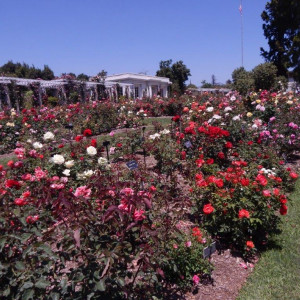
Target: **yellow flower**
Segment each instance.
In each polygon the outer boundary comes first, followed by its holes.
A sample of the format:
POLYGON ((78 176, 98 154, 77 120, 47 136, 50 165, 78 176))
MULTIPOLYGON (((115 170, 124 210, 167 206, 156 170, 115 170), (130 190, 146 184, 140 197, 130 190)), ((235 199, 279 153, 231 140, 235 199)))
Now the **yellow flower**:
POLYGON ((247 117, 251 117, 253 114, 250 112, 248 112, 247 115, 247 117))
POLYGON ((261 103, 261 100, 257 99, 256 102, 257 103, 261 103))

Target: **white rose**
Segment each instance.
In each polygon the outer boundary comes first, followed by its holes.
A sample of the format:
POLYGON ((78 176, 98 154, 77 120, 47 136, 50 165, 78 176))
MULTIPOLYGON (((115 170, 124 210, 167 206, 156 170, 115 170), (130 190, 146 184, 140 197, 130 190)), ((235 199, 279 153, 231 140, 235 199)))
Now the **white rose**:
POLYGON ((90 170, 85 171, 83 173, 84 177, 91 177, 94 173, 94 171, 90 170))
POLYGON ((43 148, 43 145, 41 143, 37 142, 33 143, 34 150, 35 149, 39 149, 43 148))
POLYGON ((238 115, 234 116, 232 119, 233 121, 237 121, 240 120, 240 116, 238 115))
POLYGON ((44 141, 53 140, 54 138, 54 134, 51 132, 46 132, 43 137, 44 141))
POLYGON ((236 99, 236 97, 235 96, 231 96, 230 100, 233 101, 237 100, 236 99))
POLYGON ((69 169, 65 169, 63 172, 64 175, 68 177, 69 175, 70 177, 70 170, 69 169))
POLYGON ((211 112, 215 109, 213 107, 209 107, 205 110, 208 112, 211 112))
POLYGON ((220 116, 216 114, 215 115, 214 114, 212 118, 215 119, 221 119, 221 116, 220 116))
POLYGON ((53 156, 51 160, 53 163, 58 164, 60 165, 64 163, 65 161, 64 157, 61 155, 57 154, 53 156))
POLYGON ((232 111, 232 108, 228 106, 224 109, 225 112, 232 111))
POLYGON ((97 151, 95 147, 91 146, 90 145, 87 149, 87 154, 90 156, 95 156, 97 153, 97 151))
POLYGON ((148 136, 150 137, 148 138, 153 140, 157 138, 160 138, 160 134, 159 133, 155 133, 155 134, 148 136))
POLYGON ((165 135, 170 133, 170 131, 171 130, 165 129, 161 131, 160 130, 160 134, 161 134, 165 135))
POLYGON ((65 167, 69 169, 70 168, 74 166, 74 160, 69 160, 71 161, 66 161, 65 163, 65 167))
POLYGON ((106 158, 102 157, 101 156, 98 160, 98 164, 101 165, 105 165, 109 162, 108 161, 106 158))

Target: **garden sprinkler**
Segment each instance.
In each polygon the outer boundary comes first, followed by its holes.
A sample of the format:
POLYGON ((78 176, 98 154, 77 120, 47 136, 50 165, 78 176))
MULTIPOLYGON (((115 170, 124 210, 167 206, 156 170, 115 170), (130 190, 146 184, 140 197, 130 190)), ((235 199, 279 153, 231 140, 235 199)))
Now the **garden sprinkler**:
POLYGON ((70 124, 66 124, 65 127, 67 129, 69 129, 69 137, 71 141, 72 137, 71 134, 74 127, 72 123, 68 123, 70 124))
MULTIPOLYGON (((146 151, 144 145, 143 147, 143 151, 144 159, 144 164, 146 168, 146 151)), ((142 128, 143 135, 142 138, 143 143, 145 141, 145 137, 144 136, 146 127, 145 126, 143 127, 142 128)))
POLYGON ((104 140, 103 145, 106 149, 107 157, 108 162, 110 162, 109 155, 108 146, 110 145, 110 141, 105 141, 104 140))

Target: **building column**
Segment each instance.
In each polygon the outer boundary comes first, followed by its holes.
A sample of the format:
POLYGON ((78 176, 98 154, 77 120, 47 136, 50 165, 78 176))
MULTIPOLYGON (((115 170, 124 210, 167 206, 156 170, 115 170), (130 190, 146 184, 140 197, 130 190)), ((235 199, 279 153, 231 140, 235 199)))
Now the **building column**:
POLYGON ((41 85, 39 82, 38 91, 38 97, 39 105, 42 106, 42 92, 41 85))
POLYGON ((150 84, 148 87, 148 91, 149 91, 148 93, 149 95, 148 94, 149 98, 152 98, 152 87, 150 84))
POLYGON ((4 89, 6 97, 6 102, 7 104, 9 109, 13 108, 12 107, 10 98, 9 94, 9 90, 7 85, 4 85, 4 89))

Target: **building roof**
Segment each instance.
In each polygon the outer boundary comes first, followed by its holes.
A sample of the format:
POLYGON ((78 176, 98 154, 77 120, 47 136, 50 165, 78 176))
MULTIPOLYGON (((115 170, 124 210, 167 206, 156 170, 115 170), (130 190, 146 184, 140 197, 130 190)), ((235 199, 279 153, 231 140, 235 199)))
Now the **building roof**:
POLYGON ((170 79, 166 77, 162 77, 149 75, 142 74, 128 73, 121 73, 123 74, 107 75, 105 81, 109 81, 128 80, 133 80, 152 81, 158 81, 163 82, 169 84, 171 84, 170 79))

